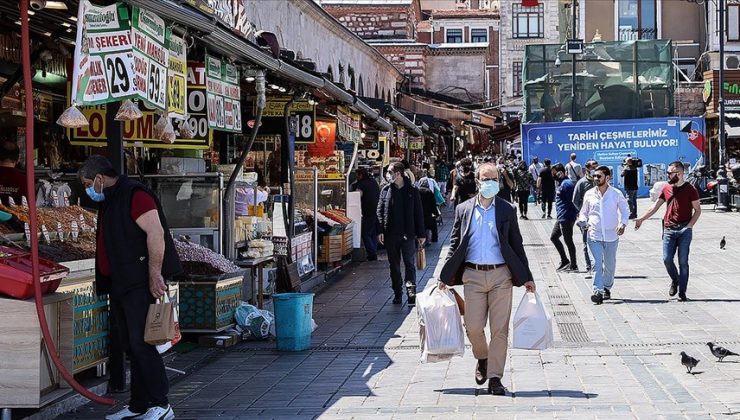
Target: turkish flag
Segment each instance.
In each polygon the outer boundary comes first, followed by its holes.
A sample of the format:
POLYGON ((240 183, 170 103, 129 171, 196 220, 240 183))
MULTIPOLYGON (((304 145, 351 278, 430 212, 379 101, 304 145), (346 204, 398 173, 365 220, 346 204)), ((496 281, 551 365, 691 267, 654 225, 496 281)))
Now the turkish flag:
POLYGON ((521 3, 523 7, 535 7, 539 5, 539 0, 522 0, 522 3, 521 3))
POLYGON ((688 134, 688 139, 694 147, 696 147, 700 152, 704 152, 705 144, 705 139, 702 133, 698 130, 692 129, 688 134))

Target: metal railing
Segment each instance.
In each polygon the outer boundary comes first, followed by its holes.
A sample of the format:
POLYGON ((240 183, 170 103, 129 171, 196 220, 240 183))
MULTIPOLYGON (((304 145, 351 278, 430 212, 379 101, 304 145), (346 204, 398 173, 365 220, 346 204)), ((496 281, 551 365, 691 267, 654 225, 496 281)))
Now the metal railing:
POLYGON ((653 40, 657 39, 657 29, 653 28, 643 28, 639 29, 631 28, 620 28, 618 31, 619 41, 642 40, 653 40))

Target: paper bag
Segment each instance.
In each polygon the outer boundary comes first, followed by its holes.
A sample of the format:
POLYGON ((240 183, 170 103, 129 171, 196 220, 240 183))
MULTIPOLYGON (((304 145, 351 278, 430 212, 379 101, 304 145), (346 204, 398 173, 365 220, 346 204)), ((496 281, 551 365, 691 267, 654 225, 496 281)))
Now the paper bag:
MULTIPOLYGON (((172 305, 173 318, 174 322, 175 334, 174 338, 172 340, 160 345, 156 346, 157 350, 160 354, 164 353, 181 341, 182 337, 179 325, 178 315, 178 311, 177 307, 174 302, 172 305)), ((165 302, 169 302, 169 298, 167 294, 165 294, 164 299, 165 302)))
POLYGON ((416 267, 418 270, 422 270, 426 268, 426 258, 425 249, 426 248, 422 247, 417 250, 416 259, 416 267))
POLYGON ((518 307, 513 320, 514 325, 513 334, 513 347, 521 349, 540 350, 546 349, 553 346, 553 336, 552 319, 543 306, 540 296, 536 293, 525 293, 518 307))
POLYGON ((151 345, 161 345, 172 341, 176 335, 173 304, 166 299, 161 302, 158 298, 155 303, 150 305, 148 310, 144 334, 144 341, 151 345))

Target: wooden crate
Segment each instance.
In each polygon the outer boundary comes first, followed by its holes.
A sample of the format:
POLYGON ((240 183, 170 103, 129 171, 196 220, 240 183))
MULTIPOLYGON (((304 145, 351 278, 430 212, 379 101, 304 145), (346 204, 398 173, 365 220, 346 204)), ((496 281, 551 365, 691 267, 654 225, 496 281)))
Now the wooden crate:
POLYGON ((353 230, 350 225, 342 234, 342 255, 344 256, 352 253, 353 249, 353 230))
POLYGON ((343 235, 325 235, 319 247, 318 263, 330 263, 338 261, 341 261, 343 249, 343 235))
POLYGON ((234 325, 234 313, 242 298, 242 289, 243 275, 215 281, 193 282, 179 282, 179 324, 182 332, 218 332, 234 325))
MULTIPOLYGON (((0 408, 40 408, 66 391, 69 387, 53 364, 46 348, 42 343, 42 336, 33 299, 23 300, 0 298, 0 310, 3 315, 0 319, 0 373, 0 408)), ((54 293, 44 296, 44 309, 51 334, 60 356, 66 368, 71 370, 73 349, 72 325, 73 321, 72 296, 68 294, 54 293)))

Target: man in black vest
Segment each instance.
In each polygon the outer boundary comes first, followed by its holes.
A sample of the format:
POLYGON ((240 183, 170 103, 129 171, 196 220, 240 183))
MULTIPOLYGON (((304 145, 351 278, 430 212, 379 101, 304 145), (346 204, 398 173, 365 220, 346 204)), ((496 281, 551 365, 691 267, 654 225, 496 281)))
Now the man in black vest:
POLYGON ((144 333, 148 308, 156 299, 164 296, 167 290, 165 279, 181 272, 181 266, 161 206, 155 196, 146 187, 124 175, 118 175, 108 160, 101 156, 91 156, 80 169, 78 175, 89 197, 100 204, 98 219, 96 265, 96 286, 98 294, 109 294, 111 317, 131 363, 131 394, 129 404, 120 411, 105 418, 111 420, 118 420, 128 418, 165 420, 175 418, 167 397, 169 386, 163 361, 156 348, 144 342, 144 333))

